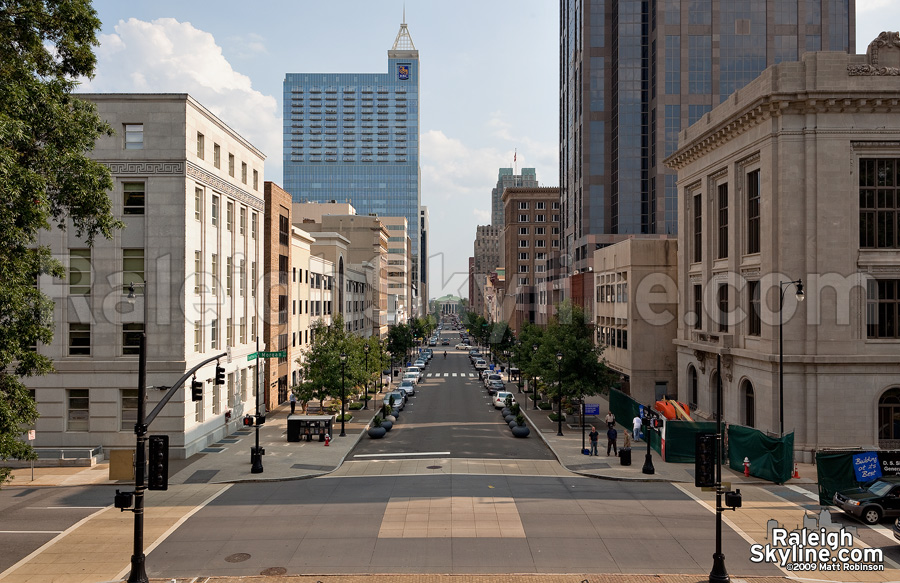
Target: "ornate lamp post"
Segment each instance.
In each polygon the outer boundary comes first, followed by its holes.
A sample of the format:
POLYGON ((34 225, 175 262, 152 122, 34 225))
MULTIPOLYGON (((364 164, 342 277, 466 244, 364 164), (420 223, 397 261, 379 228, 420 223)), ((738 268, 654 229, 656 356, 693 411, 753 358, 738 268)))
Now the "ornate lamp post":
MULTIPOLYGON (((537 383, 536 376, 533 376, 533 381, 534 385, 533 390, 533 409, 538 411, 538 398, 537 383)), ((533 351, 532 362, 536 356, 539 346, 535 343, 532 347, 533 351)))
POLYGON ((779 410, 780 434, 783 438, 784 432, 784 399, 783 376, 783 306, 786 288, 792 284, 796 286, 796 298, 798 302, 802 302, 806 298, 803 289, 802 278, 795 281, 780 282, 779 326, 779 410))
POLYGON ((558 364, 558 385, 557 389, 558 411, 558 436, 563 436, 561 427, 562 423, 561 404, 562 401, 561 364, 563 358, 563 354, 561 352, 557 352, 556 357, 558 364))
POLYGON ((368 357, 370 349, 368 342, 364 346, 365 359, 366 369, 366 378, 364 390, 364 405, 363 409, 368 409, 368 375, 369 371, 368 366, 368 357))
POLYGON ((345 367, 347 359, 346 353, 342 352, 339 357, 341 362, 342 379, 341 398, 341 430, 340 437, 346 436, 345 429, 345 367))
MULTIPOLYGON (((145 282, 141 286, 144 292, 143 312, 143 325, 144 329, 140 336, 139 345, 138 411, 134 430, 136 437, 135 464, 134 527, 133 552, 131 559, 131 571, 128 579, 128 583, 148 583, 148 576, 145 569, 145 556, 143 549, 144 502, 146 456, 145 451, 147 439, 147 425, 145 421, 146 383, 146 363, 147 357, 146 350, 148 322, 148 301, 145 282)), ((135 285, 131 281, 127 298, 128 304, 134 304, 136 299, 135 292, 135 285)))

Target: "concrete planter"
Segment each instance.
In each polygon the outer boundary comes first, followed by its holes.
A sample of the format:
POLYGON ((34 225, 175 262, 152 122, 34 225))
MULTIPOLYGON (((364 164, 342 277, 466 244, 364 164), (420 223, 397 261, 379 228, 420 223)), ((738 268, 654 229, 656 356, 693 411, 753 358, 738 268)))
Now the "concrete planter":
POLYGON ((390 431, 392 429, 393 425, 392 421, 387 420, 383 420, 382 423, 381 427, 385 429, 386 431, 390 431))
POLYGON ((387 431, 383 425, 379 427, 370 427, 368 430, 368 434, 370 438, 374 439, 378 439, 383 438, 387 431))
POLYGON ((520 426, 516 425, 516 426, 512 428, 512 432, 515 437, 521 438, 528 437, 530 433, 530 429, 526 426, 520 426))

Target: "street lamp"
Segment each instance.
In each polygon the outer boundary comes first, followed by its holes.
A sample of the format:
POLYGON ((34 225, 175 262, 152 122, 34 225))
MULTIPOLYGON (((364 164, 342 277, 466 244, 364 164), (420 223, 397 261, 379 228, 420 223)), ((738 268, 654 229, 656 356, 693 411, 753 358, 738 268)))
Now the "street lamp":
POLYGON ((510 361, 510 351, 507 349, 503 351, 503 355, 506 357, 507 363, 508 382, 511 382, 510 361))
POLYGON ((368 365, 368 357, 370 349, 368 342, 364 346, 365 359, 366 371, 366 379, 364 389, 364 405, 363 409, 368 410, 368 376, 369 372, 368 365))
MULTIPOLYGON (((536 376, 533 376, 534 387, 533 388, 533 409, 538 411, 538 398, 537 383, 536 376)), ((533 349, 532 364, 535 358, 539 347, 536 343, 532 347, 533 349)))
POLYGON ((783 437, 784 433, 784 398, 783 375, 783 307, 785 292, 788 286, 792 285, 796 285, 796 298, 798 302, 802 302, 806 298, 803 289, 802 278, 795 281, 780 282, 779 327, 779 408, 780 436, 783 437))
POLYGON ((561 404, 562 399, 561 366, 563 355, 561 352, 557 352, 556 357, 558 364, 558 377, 557 382, 558 386, 557 390, 558 410, 558 436, 563 436, 561 427, 562 423, 561 404))
MULTIPOLYGON (((146 381, 146 370, 147 356, 146 352, 148 313, 148 305, 146 291, 146 280, 141 286, 144 293, 143 320, 143 329, 139 342, 139 355, 137 420, 134 429, 136 437, 135 465, 134 520, 133 554, 131 558, 131 571, 128 578, 128 583, 145 583, 149 581, 145 566, 145 555, 143 551, 144 500, 145 482, 145 447, 147 439, 147 425, 145 421, 146 381)), ((135 284, 131 281, 126 301, 132 305, 136 302, 135 284)))
POLYGON ((342 379, 341 396, 341 431, 340 436, 346 436, 345 429, 345 367, 347 359, 346 353, 342 352, 339 357, 341 362, 342 379))

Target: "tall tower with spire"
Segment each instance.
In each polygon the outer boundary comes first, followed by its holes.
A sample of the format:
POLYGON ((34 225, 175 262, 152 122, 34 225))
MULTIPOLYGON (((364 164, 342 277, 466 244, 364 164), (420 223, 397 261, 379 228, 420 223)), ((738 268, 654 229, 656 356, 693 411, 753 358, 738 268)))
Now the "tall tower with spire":
POLYGON ((388 73, 286 73, 283 85, 283 139, 284 187, 296 202, 351 202, 360 214, 407 217, 413 256, 411 264, 404 267, 412 274, 416 298, 402 298, 403 305, 426 307, 425 255, 420 226, 421 184, 419 156, 419 57, 405 21, 405 16, 392 46, 388 51, 388 73))

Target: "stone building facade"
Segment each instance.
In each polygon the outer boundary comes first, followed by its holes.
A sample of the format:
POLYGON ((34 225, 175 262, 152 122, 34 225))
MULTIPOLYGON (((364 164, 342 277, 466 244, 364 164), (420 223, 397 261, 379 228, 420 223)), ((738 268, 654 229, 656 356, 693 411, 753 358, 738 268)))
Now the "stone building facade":
POLYGON ((835 446, 897 446, 900 435, 900 332, 898 326, 900 259, 897 219, 900 211, 900 36, 883 32, 863 56, 826 52, 804 54, 801 61, 776 64, 682 133, 678 149, 665 163, 678 171, 679 209, 678 284, 681 293, 676 341, 679 397, 707 413, 715 409, 716 359, 721 354, 724 420, 780 434, 793 432, 799 458, 809 460, 814 450, 835 446), (806 301, 798 304, 795 293, 802 282, 806 301), (783 355, 783 389, 779 374, 783 355), (778 341, 783 329, 783 351, 778 341))

